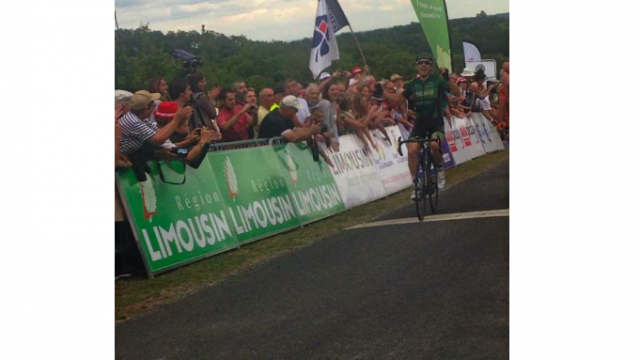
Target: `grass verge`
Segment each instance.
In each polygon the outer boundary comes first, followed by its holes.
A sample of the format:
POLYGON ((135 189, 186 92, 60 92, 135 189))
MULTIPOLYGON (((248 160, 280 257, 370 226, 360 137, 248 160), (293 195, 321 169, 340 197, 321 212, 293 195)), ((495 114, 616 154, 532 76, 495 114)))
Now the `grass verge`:
MULTIPOLYGON (((244 246, 240 249, 221 254, 175 270, 152 279, 140 278, 126 278, 115 282, 116 321, 122 321, 145 312, 157 305, 176 300, 217 282, 231 275, 275 256, 307 245, 344 229, 376 218, 387 213, 410 204, 409 198, 410 188, 385 198, 351 209, 340 214, 314 223, 300 229, 281 234, 244 246)), ((491 167, 509 158, 509 151, 504 151, 484 156, 465 163, 460 166, 447 171, 447 188, 473 175, 491 167)))

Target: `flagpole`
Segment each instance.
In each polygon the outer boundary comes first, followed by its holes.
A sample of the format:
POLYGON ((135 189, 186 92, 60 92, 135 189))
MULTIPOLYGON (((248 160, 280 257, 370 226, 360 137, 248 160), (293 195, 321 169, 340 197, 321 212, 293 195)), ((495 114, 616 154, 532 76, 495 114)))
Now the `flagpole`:
POLYGON ((358 40, 350 24, 348 24, 348 25, 353 36, 360 53, 364 63, 364 66, 367 66, 366 60, 363 53, 358 40))
POLYGON ((443 0, 444 7, 446 19, 447 21, 447 28, 449 41, 449 45, 451 60, 451 68, 450 70, 453 74, 454 70, 453 68, 454 64, 453 49, 451 39, 451 35, 450 22, 448 17, 448 13, 447 9, 446 0, 443 0))

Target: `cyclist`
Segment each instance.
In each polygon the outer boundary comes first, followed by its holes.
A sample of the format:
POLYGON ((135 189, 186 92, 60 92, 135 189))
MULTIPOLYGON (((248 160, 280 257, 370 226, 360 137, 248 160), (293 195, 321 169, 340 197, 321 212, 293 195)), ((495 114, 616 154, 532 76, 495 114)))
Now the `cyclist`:
MULTIPOLYGON (((445 92, 450 91, 455 97, 460 95, 458 86, 448 78, 448 70, 443 72, 441 76, 432 73, 433 65, 433 59, 431 55, 426 53, 416 55, 415 66, 419 76, 406 83, 403 93, 392 93, 385 91, 384 96, 387 100, 398 102, 408 100, 411 108, 416 114, 416 120, 410 138, 424 138, 430 133, 433 140, 437 136, 444 142, 444 123, 441 105, 445 98, 445 92)), ((436 142, 430 142, 438 175, 438 187, 443 188, 445 184, 445 179, 442 154, 436 142)), ((408 165, 412 177, 414 180, 416 176, 420 143, 408 143, 408 165)), ((412 201, 416 199, 415 189, 411 197, 412 201)))

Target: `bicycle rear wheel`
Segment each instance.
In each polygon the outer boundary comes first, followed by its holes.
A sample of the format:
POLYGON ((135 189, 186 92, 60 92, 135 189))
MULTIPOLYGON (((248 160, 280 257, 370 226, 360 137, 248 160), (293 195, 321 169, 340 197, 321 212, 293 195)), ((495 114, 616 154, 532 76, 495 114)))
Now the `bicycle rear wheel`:
POLYGON ((426 182, 428 178, 427 173, 429 169, 425 169, 425 164, 422 160, 418 162, 418 169, 416 177, 414 181, 414 190, 416 194, 416 199, 414 200, 416 208, 416 211, 419 221, 423 221, 427 209, 426 192, 426 182))
POLYGON ((439 189, 437 185, 437 171, 434 165, 434 171, 435 169, 433 176, 431 173, 431 169, 433 162, 431 153, 429 155, 427 161, 428 174, 427 179, 426 186, 428 197, 429 203, 432 213, 436 214, 438 205, 439 195, 439 189))

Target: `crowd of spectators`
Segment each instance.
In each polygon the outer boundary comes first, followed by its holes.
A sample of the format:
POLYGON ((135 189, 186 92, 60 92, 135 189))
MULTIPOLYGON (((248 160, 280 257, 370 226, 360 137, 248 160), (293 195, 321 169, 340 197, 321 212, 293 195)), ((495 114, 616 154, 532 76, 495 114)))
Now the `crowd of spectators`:
MULTIPOLYGON (((445 116, 450 123, 452 116, 462 118, 470 116, 474 113, 482 113, 492 124, 496 126, 503 140, 508 140, 509 116, 509 108, 508 104, 509 96, 509 63, 505 62, 502 67, 499 80, 494 78, 488 78, 482 69, 475 72, 469 68, 465 68, 459 76, 455 73, 450 74, 450 78, 457 82, 461 93, 459 98, 447 93, 447 102, 443 104, 445 116)), ((441 73, 445 70, 446 69, 441 69, 441 73)))
MULTIPOLYGON (((222 143, 281 137, 290 142, 307 141, 328 166, 334 165, 325 152, 328 148, 334 152, 340 152, 340 134, 353 133, 360 139, 366 152, 377 151, 378 144, 372 135, 373 130, 379 130, 386 141, 392 144, 385 126, 397 125, 410 132, 415 125, 416 116, 408 102, 386 100, 384 94, 404 93, 405 78, 397 73, 378 81, 370 74, 367 65, 361 68, 357 66, 350 71, 338 70, 332 73, 322 73, 316 83, 300 84, 296 79, 288 79, 280 86, 262 88, 257 91, 244 81, 238 80, 227 88, 220 86, 209 87, 205 76, 197 71, 184 78, 176 78, 169 82, 161 76, 150 79, 148 88, 131 92, 124 90, 115 90, 115 170, 133 169, 138 181, 142 184, 150 170, 148 160, 167 160, 180 161, 197 169, 214 142, 222 143)), ((486 76, 484 72, 465 69, 460 75, 452 72, 449 76, 460 88, 460 96, 447 93, 442 103, 443 112, 451 125, 452 116, 464 118, 475 112, 481 112, 497 126, 503 139, 508 139, 509 85, 509 63, 504 63, 500 73, 500 83, 486 76)), ((124 225, 125 215, 119 198, 116 193, 116 230, 121 233, 131 232, 124 225)), ((442 75, 447 70, 440 69, 442 75)))
MULTIPOLYGON (((271 88, 266 87, 257 91, 242 80, 235 81, 228 89, 221 86, 208 87, 206 76, 196 70, 185 78, 177 78, 169 82, 161 76, 150 79, 148 88, 133 93, 116 89, 116 168, 126 168, 151 159, 181 160, 190 165, 209 149, 211 142, 232 142, 281 137, 290 142, 311 141, 320 146, 320 154, 331 165, 324 153, 327 148, 335 152, 340 151, 340 134, 353 133, 362 141, 365 151, 376 151, 378 146, 370 131, 378 129, 388 143, 392 143, 385 127, 397 124, 409 132, 413 127, 415 116, 407 101, 395 102, 384 99, 383 92, 400 93, 404 91, 405 78, 397 73, 377 81, 366 66, 361 68, 357 66, 350 71, 338 70, 332 73, 322 72, 317 82, 303 85, 294 79, 287 79, 282 86, 271 88)), ((448 76, 459 86, 460 96, 446 93, 442 103, 442 110, 451 125, 451 116, 464 117, 479 111, 501 130, 502 136, 508 128, 509 65, 505 62, 500 73, 501 84, 495 79, 487 77, 482 70, 474 72, 466 67, 461 74, 452 73, 448 76)), ((449 70, 440 68, 441 75, 449 70)))

